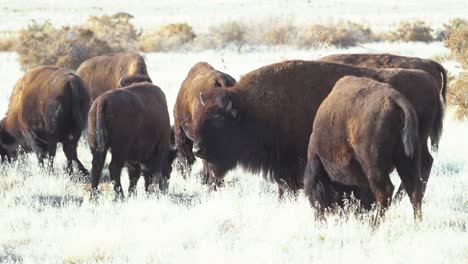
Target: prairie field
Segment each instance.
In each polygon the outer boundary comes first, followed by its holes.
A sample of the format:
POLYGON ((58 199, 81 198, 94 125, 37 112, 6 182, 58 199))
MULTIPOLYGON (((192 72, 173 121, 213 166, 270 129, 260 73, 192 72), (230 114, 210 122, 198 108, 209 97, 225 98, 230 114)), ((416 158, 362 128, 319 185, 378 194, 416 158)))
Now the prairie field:
MULTIPOLYGON (((276 185, 259 176, 237 168, 226 176, 226 187, 214 192, 201 184, 197 173, 202 165, 196 162, 192 177, 185 179, 174 170, 171 176, 169 194, 145 197, 142 178, 138 185, 138 195, 123 202, 114 202, 112 187, 107 183, 101 184, 102 192, 98 204, 89 200, 89 185, 72 181, 65 173, 65 158, 59 146, 54 173, 47 172, 40 168, 34 155, 29 154, 10 164, 0 164, 0 263, 276 263, 468 263, 468 122, 454 119, 453 109, 448 108, 445 116, 444 131, 438 151, 432 153, 434 162, 423 205, 423 221, 418 225, 414 225, 412 208, 407 197, 391 206, 382 224, 374 229, 370 224, 373 213, 357 215, 348 210, 336 215, 329 215, 326 223, 315 222, 313 212, 301 191, 297 198, 278 199, 276 185)), ((414 42, 402 43, 375 42, 344 49, 321 47, 314 49, 299 49, 286 46, 245 46, 239 49, 229 47, 217 50, 144 53, 151 79, 165 92, 171 117, 178 90, 190 67, 200 61, 205 61, 238 79, 244 74, 261 66, 288 59, 316 59, 332 53, 389 53, 427 58, 444 55, 449 51, 438 41, 429 43, 414 42)), ((105 13, 104 4, 110 1, 72 1, 71 6, 64 7, 61 1, 47 0, 51 8, 39 8, 40 1, 8 1, 1 4, 5 14, 0 20, 0 30, 20 28, 26 24, 25 20, 47 17, 64 24, 79 22, 87 15, 105 13), (67 17, 62 10, 74 13, 67 17), (15 16, 22 17, 13 23, 15 16)), ((348 3, 340 6, 341 1, 332 1, 319 7, 326 12, 337 11, 338 15, 369 21, 378 20, 376 13, 366 18, 366 9, 385 10, 394 6, 400 18, 414 17, 426 19, 432 24, 461 14, 460 9, 466 8, 462 1, 450 0, 445 12, 438 13, 436 1, 430 1, 422 10, 399 12, 398 4, 382 4, 361 9, 348 3), (347 6, 353 6, 349 13, 345 12, 347 6)), ((185 19, 202 28, 223 19, 219 14, 210 21, 200 15, 210 6, 196 6, 190 15, 177 17, 177 7, 186 10, 195 1, 176 1, 176 6, 171 6, 172 1, 157 1, 161 3, 129 7, 127 11, 135 14, 135 24, 144 27, 146 19, 152 24, 185 19), (166 6, 170 12, 163 14, 156 12, 153 17, 150 10, 163 10, 166 6)), ((11 91, 15 83, 23 74, 16 52, 0 52, 0 113, 6 112, 11 91)), ((274 15, 303 14, 308 10, 301 9, 307 1, 293 1, 292 8, 279 11, 283 5, 260 1, 259 6, 270 6, 274 15)), ((78 156, 87 168, 91 168, 92 155, 82 139, 78 151, 78 156)), ((241 11, 248 1, 226 1, 221 10, 241 11)), ((441 62, 451 74, 458 74, 461 65, 448 57, 441 62)), ((255 9, 227 17, 256 19, 255 9)), ((384 13, 381 23, 387 25, 399 18, 384 13)), ((128 189, 128 177, 124 168, 122 176, 124 190, 128 189)), ((125 6, 119 2, 109 12, 123 11, 125 6)), ((400 180, 394 172, 392 179, 394 185, 399 186, 400 180)), ((406 5, 420 7, 415 1, 410 1, 406 5)), ((220 6, 216 0, 207 2, 220 6)), ((320 20, 330 16, 322 13, 320 20)), ((371 1, 359 0, 360 5, 371 1)))

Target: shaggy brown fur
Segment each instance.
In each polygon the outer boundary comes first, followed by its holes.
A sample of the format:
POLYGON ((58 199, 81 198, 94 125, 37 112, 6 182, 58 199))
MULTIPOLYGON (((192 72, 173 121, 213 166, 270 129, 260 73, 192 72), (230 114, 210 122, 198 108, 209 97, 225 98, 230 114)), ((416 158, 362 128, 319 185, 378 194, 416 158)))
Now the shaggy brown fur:
POLYGON ((147 71, 146 64, 142 56, 136 53, 130 52, 118 53, 94 57, 83 62, 77 70, 77 74, 82 78, 86 85, 92 102, 100 95, 109 90, 130 85, 131 83, 135 83, 143 81, 152 82, 147 71))
POLYGON ((63 144, 63 149, 67 158, 67 168, 71 174, 72 166, 72 160, 76 162, 81 173, 85 175, 89 173, 78 159, 76 148, 83 128, 85 124, 89 105, 89 98, 82 80, 67 69, 53 66, 39 66, 27 72, 16 84, 11 95, 8 110, 0 125, 0 145, 14 155, 19 145, 25 150, 33 150, 38 156, 41 165, 47 153, 49 158, 49 166, 53 167, 53 160, 56 153, 56 146, 59 142, 63 144))
POLYGON ((109 91, 96 99, 92 105, 88 115, 88 142, 93 156, 92 167, 92 197, 96 194, 107 151, 110 148, 113 157, 109 166, 110 178, 114 183, 114 189, 118 198, 124 198, 120 180, 120 174, 123 166, 127 166, 130 180, 129 193, 134 193, 136 185, 142 170, 145 181, 145 191, 153 191, 152 184, 158 184, 161 191, 167 190, 171 169, 171 164, 175 154, 170 147, 170 138, 171 130, 165 95, 159 87, 149 83, 139 83, 119 89, 109 91))
POLYGON ((420 144, 418 136, 418 120, 417 115, 410 102, 390 85, 378 82, 367 78, 349 77, 344 77, 337 82, 332 91, 322 103, 317 112, 313 125, 313 130, 308 148, 308 163, 305 171, 304 180, 305 192, 312 206, 316 208, 319 217, 323 218, 324 211, 333 205, 342 203, 342 194, 338 190, 337 185, 354 186, 366 189, 371 189, 378 206, 379 215, 383 216, 384 211, 390 204, 394 188, 390 180, 389 173, 396 168, 405 187, 409 194, 416 220, 421 217, 422 186, 420 176, 420 144))
MULTIPOLYGON (((331 91, 336 82, 341 78, 348 75, 368 77, 389 84, 406 96, 417 112, 419 121, 419 135, 421 142, 426 142, 430 136, 433 146, 437 146, 441 134, 443 110, 436 81, 426 72, 417 70, 395 69, 375 69, 355 67, 342 64, 314 61, 286 61, 260 68, 247 74, 235 86, 224 89, 211 89, 200 96, 205 103, 195 121, 194 143, 199 146, 203 158, 212 163, 220 170, 220 176, 238 164, 253 172, 261 172, 272 177, 279 184, 280 197, 285 189, 296 190, 303 187, 303 173, 306 162, 307 146, 316 112, 320 104, 331 91)), ((428 179, 433 160, 425 144, 422 151, 423 169, 423 180, 428 179)))
POLYGON ((447 76, 445 68, 435 61, 428 59, 424 59, 413 57, 400 56, 389 54, 334 54, 321 58, 320 61, 335 62, 362 67, 379 68, 395 68, 416 69, 425 71, 432 75, 437 81, 442 99, 445 104, 446 100, 447 76))
MULTIPOLYGON (((222 72, 218 71, 206 62, 199 62, 192 67, 182 84, 177 97, 173 113, 174 117, 174 131, 176 147, 179 151, 179 170, 185 175, 190 173, 190 169, 195 160, 192 150, 193 146, 194 115, 195 117, 201 104, 200 99, 200 94, 211 89, 219 89, 233 86, 237 82, 231 76, 222 72)), ((209 184, 211 180, 215 180, 218 185, 223 181, 218 176, 217 168, 203 160, 203 182, 209 184)))

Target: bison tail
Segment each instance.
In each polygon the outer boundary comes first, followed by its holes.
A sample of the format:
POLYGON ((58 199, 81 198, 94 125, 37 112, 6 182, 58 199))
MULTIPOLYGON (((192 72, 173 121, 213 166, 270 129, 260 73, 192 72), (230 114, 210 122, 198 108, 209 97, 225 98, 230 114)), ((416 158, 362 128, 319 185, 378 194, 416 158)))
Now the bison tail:
POLYGON ((442 76, 442 86, 440 92, 440 93, 442 97, 443 103, 446 104, 446 99, 447 81, 447 73, 445 68, 440 64, 436 62, 434 62, 437 68, 440 72, 442 76))
POLYGON ((72 110, 73 118, 78 129, 83 130, 86 125, 87 114, 89 109, 89 98, 83 102, 82 100, 84 96, 88 96, 86 89, 83 82, 79 79, 76 78, 70 81, 71 94, 72 110))
POLYGON ((401 135, 405 153, 409 157, 413 157, 415 151, 415 147, 418 143, 419 140, 418 135, 418 118, 416 112, 409 102, 401 97, 396 100, 397 105, 403 113, 404 119, 404 124, 401 135))
POLYGON ((101 151, 99 152, 106 151, 108 144, 108 139, 107 130, 105 124, 105 106, 103 100, 95 100, 89 112, 88 125, 88 142, 92 149, 96 151, 101 151))
POLYGON ((331 181, 320 159, 318 155, 314 155, 313 158, 308 161, 305 171, 304 178, 304 191, 312 207, 316 208, 322 211, 334 203, 333 198, 335 194, 333 189, 331 185, 331 181))

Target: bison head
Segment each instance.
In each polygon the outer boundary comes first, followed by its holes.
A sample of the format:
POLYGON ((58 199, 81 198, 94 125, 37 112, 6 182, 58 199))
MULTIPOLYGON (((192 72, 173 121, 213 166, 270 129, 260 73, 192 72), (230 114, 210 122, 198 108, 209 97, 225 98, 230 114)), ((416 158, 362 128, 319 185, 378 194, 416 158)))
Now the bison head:
POLYGON ((216 166, 225 168, 227 167, 231 168, 235 166, 240 149, 239 145, 241 132, 240 126, 241 120, 239 105, 240 103, 235 94, 227 89, 212 89, 199 95, 200 104, 200 108, 195 117, 195 125, 193 139, 193 152, 195 156, 216 164, 216 166))

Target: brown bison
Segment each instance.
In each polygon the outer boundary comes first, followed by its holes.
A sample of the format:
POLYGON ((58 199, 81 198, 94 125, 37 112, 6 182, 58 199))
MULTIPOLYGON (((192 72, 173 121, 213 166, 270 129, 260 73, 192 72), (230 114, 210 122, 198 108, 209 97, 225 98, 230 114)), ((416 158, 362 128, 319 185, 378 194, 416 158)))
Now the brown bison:
POLYGON ((161 191, 167 191, 171 168, 171 164, 175 155, 170 145, 170 138, 171 130, 165 95, 160 88, 150 83, 137 83, 123 88, 109 91, 98 97, 93 103, 88 115, 88 142, 93 156, 91 177, 92 197, 96 195, 100 177, 109 147, 113 156, 109 166, 110 178, 114 183, 114 189, 116 193, 116 198, 124 198, 120 177, 123 166, 127 166, 130 180, 129 193, 133 194, 142 170, 145 181, 145 188, 148 193, 154 191, 153 184, 158 184, 161 191))
MULTIPOLYGON (((199 62, 192 67, 182 84, 177 97, 173 113, 174 119, 174 130, 175 142, 179 157, 179 170, 184 174, 190 174, 190 166, 194 163, 195 159, 193 152, 192 153, 193 145, 194 121, 201 104, 200 99, 200 94, 211 89, 220 89, 230 87, 236 84, 236 80, 229 75, 216 70, 212 66, 205 62, 199 62)), ((218 185, 222 182, 215 180, 221 178, 213 175, 218 174, 216 166, 210 164, 203 160, 203 179, 204 183, 209 183, 212 179, 218 185)))
POLYGON ((304 176, 304 186, 305 192, 312 206, 316 208, 319 218, 323 218, 324 211, 336 204, 342 203, 342 186, 353 186, 371 190, 378 206, 378 215, 383 216, 384 211, 390 204, 394 188, 388 174, 396 168, 404 186, 408 193, 414 210, 415 219, 421 218, 422 185, 420 175, 420 144, 418 136, 418 118, 416 112, 409 101, 391 86, 368 78, 350 77, 344 77, 337 82, 332 91, 322 103, 318 110, 313 123, 313 130, 308 147, 308 161, 304 176))
POLYGON ((131 83, 146 82, 152 82, 147 71, 146 64, 142 56, 136 53, 130 52, 119 53, 99 56, 88 59, 81 64, 77 70, 77 75, 81 77, 85 83, 92 102, 100 95, 109 90, 130 85, 131 83))
POLYGON ((89 107, 89 97, 86 91, 84 84, 80 78, 66 69, 54 66, 39 66, 29 71, 16 83, 11 96, 6 117, 0 122, 0 144, 7 154, 8 158, 16 155, 19 145, 25 150, 33 150, 37 155, 41 165, 48 153, 49 167, 53 168, 53 162, 56 152, 57 143, 62 143, 64 152, 67 158, 67 170, 71 173, 73 160, 77 163, 78 168, 83 175, 88 175, 87 171, 77 157, 77 144, 86 121, 87 114, 89 107))
MULTIPOLYGON (((437 146, 441 134, 443 110, 436 81, 424 71, 401 69, 376 69, 356 67, 342 64, 314 61, 287 61, 260 68, 247 74, 235 86, 224 89, 212 89, 199 95, 202 105, 195 121, 194 144, 197 148, 195 155, 217 166, 220 176, 238 164, 252 172, 262 172, 278 182, 280 198, 286 189, 295 191, 303 186, 303 174, 307 156, 307 145, 312 129, 311 125, 319 106, 339 79, 348 75, 367 77, 389 84, 406 96, 416 110, 419 121, 419 139, 424 143, 430 136, 433 146, 437 146)), ((427 182, 433 160, 425 143, 421 155, 422 163, 422 178, 427 182)))
POLYGON ((362 67, 377 68, 395 68, 416 69, 425 71, 434 77, 439 86, 440 93, 445 104, 446 100, 447 74, 445 68, 441 65, 433 60, 414 57, 399 56, 390 54, 334 54, 321 58, 320 61, 334 62, 339 63, 362 67))

